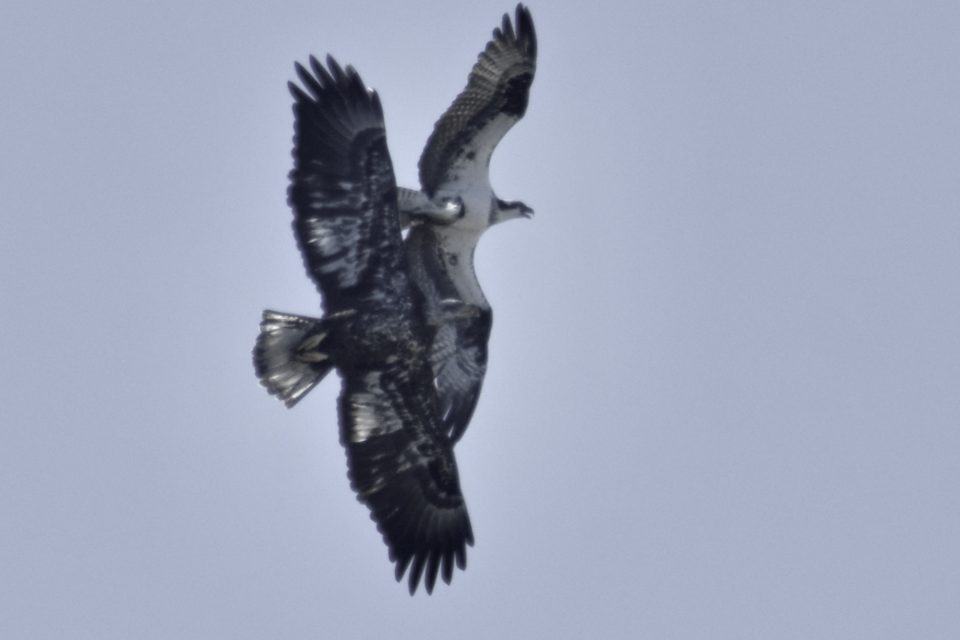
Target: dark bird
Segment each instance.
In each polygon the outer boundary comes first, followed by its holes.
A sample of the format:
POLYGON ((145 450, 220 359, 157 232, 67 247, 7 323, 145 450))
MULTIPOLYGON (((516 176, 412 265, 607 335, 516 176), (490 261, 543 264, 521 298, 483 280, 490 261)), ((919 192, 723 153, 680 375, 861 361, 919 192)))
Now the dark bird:
POLYGON ((294 214, 293 228, 308 274, 320 289, 325 313, 322 320, 265 310, 254 352, 255 370, 265 388, 291 408, 335 367, 343 381, 339 401, 340 441, 346 449, 351 486, 369 510, 388 547, 398 581, 407 573, 412 594, 422 579, 431 593, 438 574, 449 584, 455 564, 463 570, 473 537, 452 448, 473 412, 485 368, 491 313, 473 274, 472 255, 478 236, 493 223, 530 213, 525 205, 497 200, 490 187, 486 167, 495 144, 524 111, 536 46, 529 11, 518 5, 515 31, 507 15, 473 70, 467 87, 437 124, 420 163, 424 191, 398 190, 386 142, 383 115, 378 95, 366 87, 352 66, 344 70, 329 55, 325 66, 311 56, 309 69, 295 65, 301 85, 290 83, 295 115, 294 163, 288 195, 294 214), (405 245, 402 234, 403 224, 413 224, 405 245))

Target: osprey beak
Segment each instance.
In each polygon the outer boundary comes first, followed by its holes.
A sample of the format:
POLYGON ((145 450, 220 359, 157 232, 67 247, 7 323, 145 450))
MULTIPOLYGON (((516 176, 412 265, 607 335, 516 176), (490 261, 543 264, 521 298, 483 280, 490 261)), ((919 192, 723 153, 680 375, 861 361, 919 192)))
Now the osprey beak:
POLYGON ((534 217, 534 210, 526 205, 521 205, 521 216, 527 219, 530 219, 534 217))

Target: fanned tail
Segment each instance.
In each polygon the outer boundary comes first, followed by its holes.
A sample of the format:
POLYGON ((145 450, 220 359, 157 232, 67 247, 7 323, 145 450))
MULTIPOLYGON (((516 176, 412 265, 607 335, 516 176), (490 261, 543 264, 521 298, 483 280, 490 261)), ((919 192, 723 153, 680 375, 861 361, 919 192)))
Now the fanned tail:
POLYGON ((326 346, 329 335, 328 327, 323 320, 265 310, 260 325, 260 331, 253 353, 253 357, 256 374, 267 391, 282 400, 288 408, 292 407, 326 376, 334 365, 326 346))

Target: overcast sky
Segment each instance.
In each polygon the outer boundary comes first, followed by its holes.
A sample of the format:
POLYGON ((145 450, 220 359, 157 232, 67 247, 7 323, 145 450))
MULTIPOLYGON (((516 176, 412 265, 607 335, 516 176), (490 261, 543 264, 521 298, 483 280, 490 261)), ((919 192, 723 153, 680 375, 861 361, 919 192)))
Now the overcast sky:
POLYGON ((3 2, 0 17, 0 637, 53 639, 472 638, 960 638, 960 9, 954 2, 622 2, 591 9, 558 2, 533 4, 541 54, 527 114, 494 155, 492 176, 499 195, 533 205, 536 219, 501 225, 482 239, 477 274, 495 310, 490 367, 478 410, 456 453, 477 540, 466 571, 428 597, 394 582, 385 546, 349 487, 335 420, 336 382, 332 377, 291 412, 258 387, 249 358, 262 307, 317 314, 320 302, 295 250, 285 193, 293 127, 287 82, 295 60, 332 51, 381 93, 395 170, 401 184, 416 185, 416 161, 435 120, 449 103, 509 2, 303 2, 3 2))

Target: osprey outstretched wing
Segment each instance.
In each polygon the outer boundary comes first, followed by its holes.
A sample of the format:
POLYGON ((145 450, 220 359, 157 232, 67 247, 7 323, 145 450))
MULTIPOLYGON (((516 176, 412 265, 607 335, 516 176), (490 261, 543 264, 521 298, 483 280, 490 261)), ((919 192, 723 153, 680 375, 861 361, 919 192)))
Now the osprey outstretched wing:
POLYGON ((424 295, 426 317, 436 331, 429 352, 445 431, 452 442, 458 441, 465 431, 477 405, 487 366, 488 342, 492 325, 492 310, 483 297, 472 266, 473 250, 457 252, 453 245, 459 233, 456 229, 423 223, 412 229, 407 238, 406 245, 412 280, 424 295))
POLYGON ((432 591, 438 573, 449 583, 455 565, 465 568, 465 546, 474 542, 451 445, 445 436, 429 361, 431 330, 426 324, 420 293, 411 285, 401 235, 395 181, 385 137, 382 110, 377 94, 367 90, 358 74, 348 66, 345 71, 329 56, 325 67, 311 57, 311 71, 296 65, 302 88, 291 83, 295 117, 294 166, 288 198, 294 212, 294 230, 308 273, 322 293, 326 315, 320 320, 266 311, 254 352, 255 370, 267 389, 292 406, 334 366, 343 380, 339 404, 340 440, 346 450, 351 485, 366 506, 388 545, 398 581, 408 572, 411 594, 423 576, 427 592, 432 591))
POLYGON ((437 122, 421 156, 419 164, 420 181, 424 191, 431 196, 454 183, 459 191, 470 185, 489 184, 488 167, 492 152, 504 135, 525 113, 536 64, 537 43, 532 18, 527 8, 518 3, 513 24, 506 14, 469 74, 467 85, 437 122))

